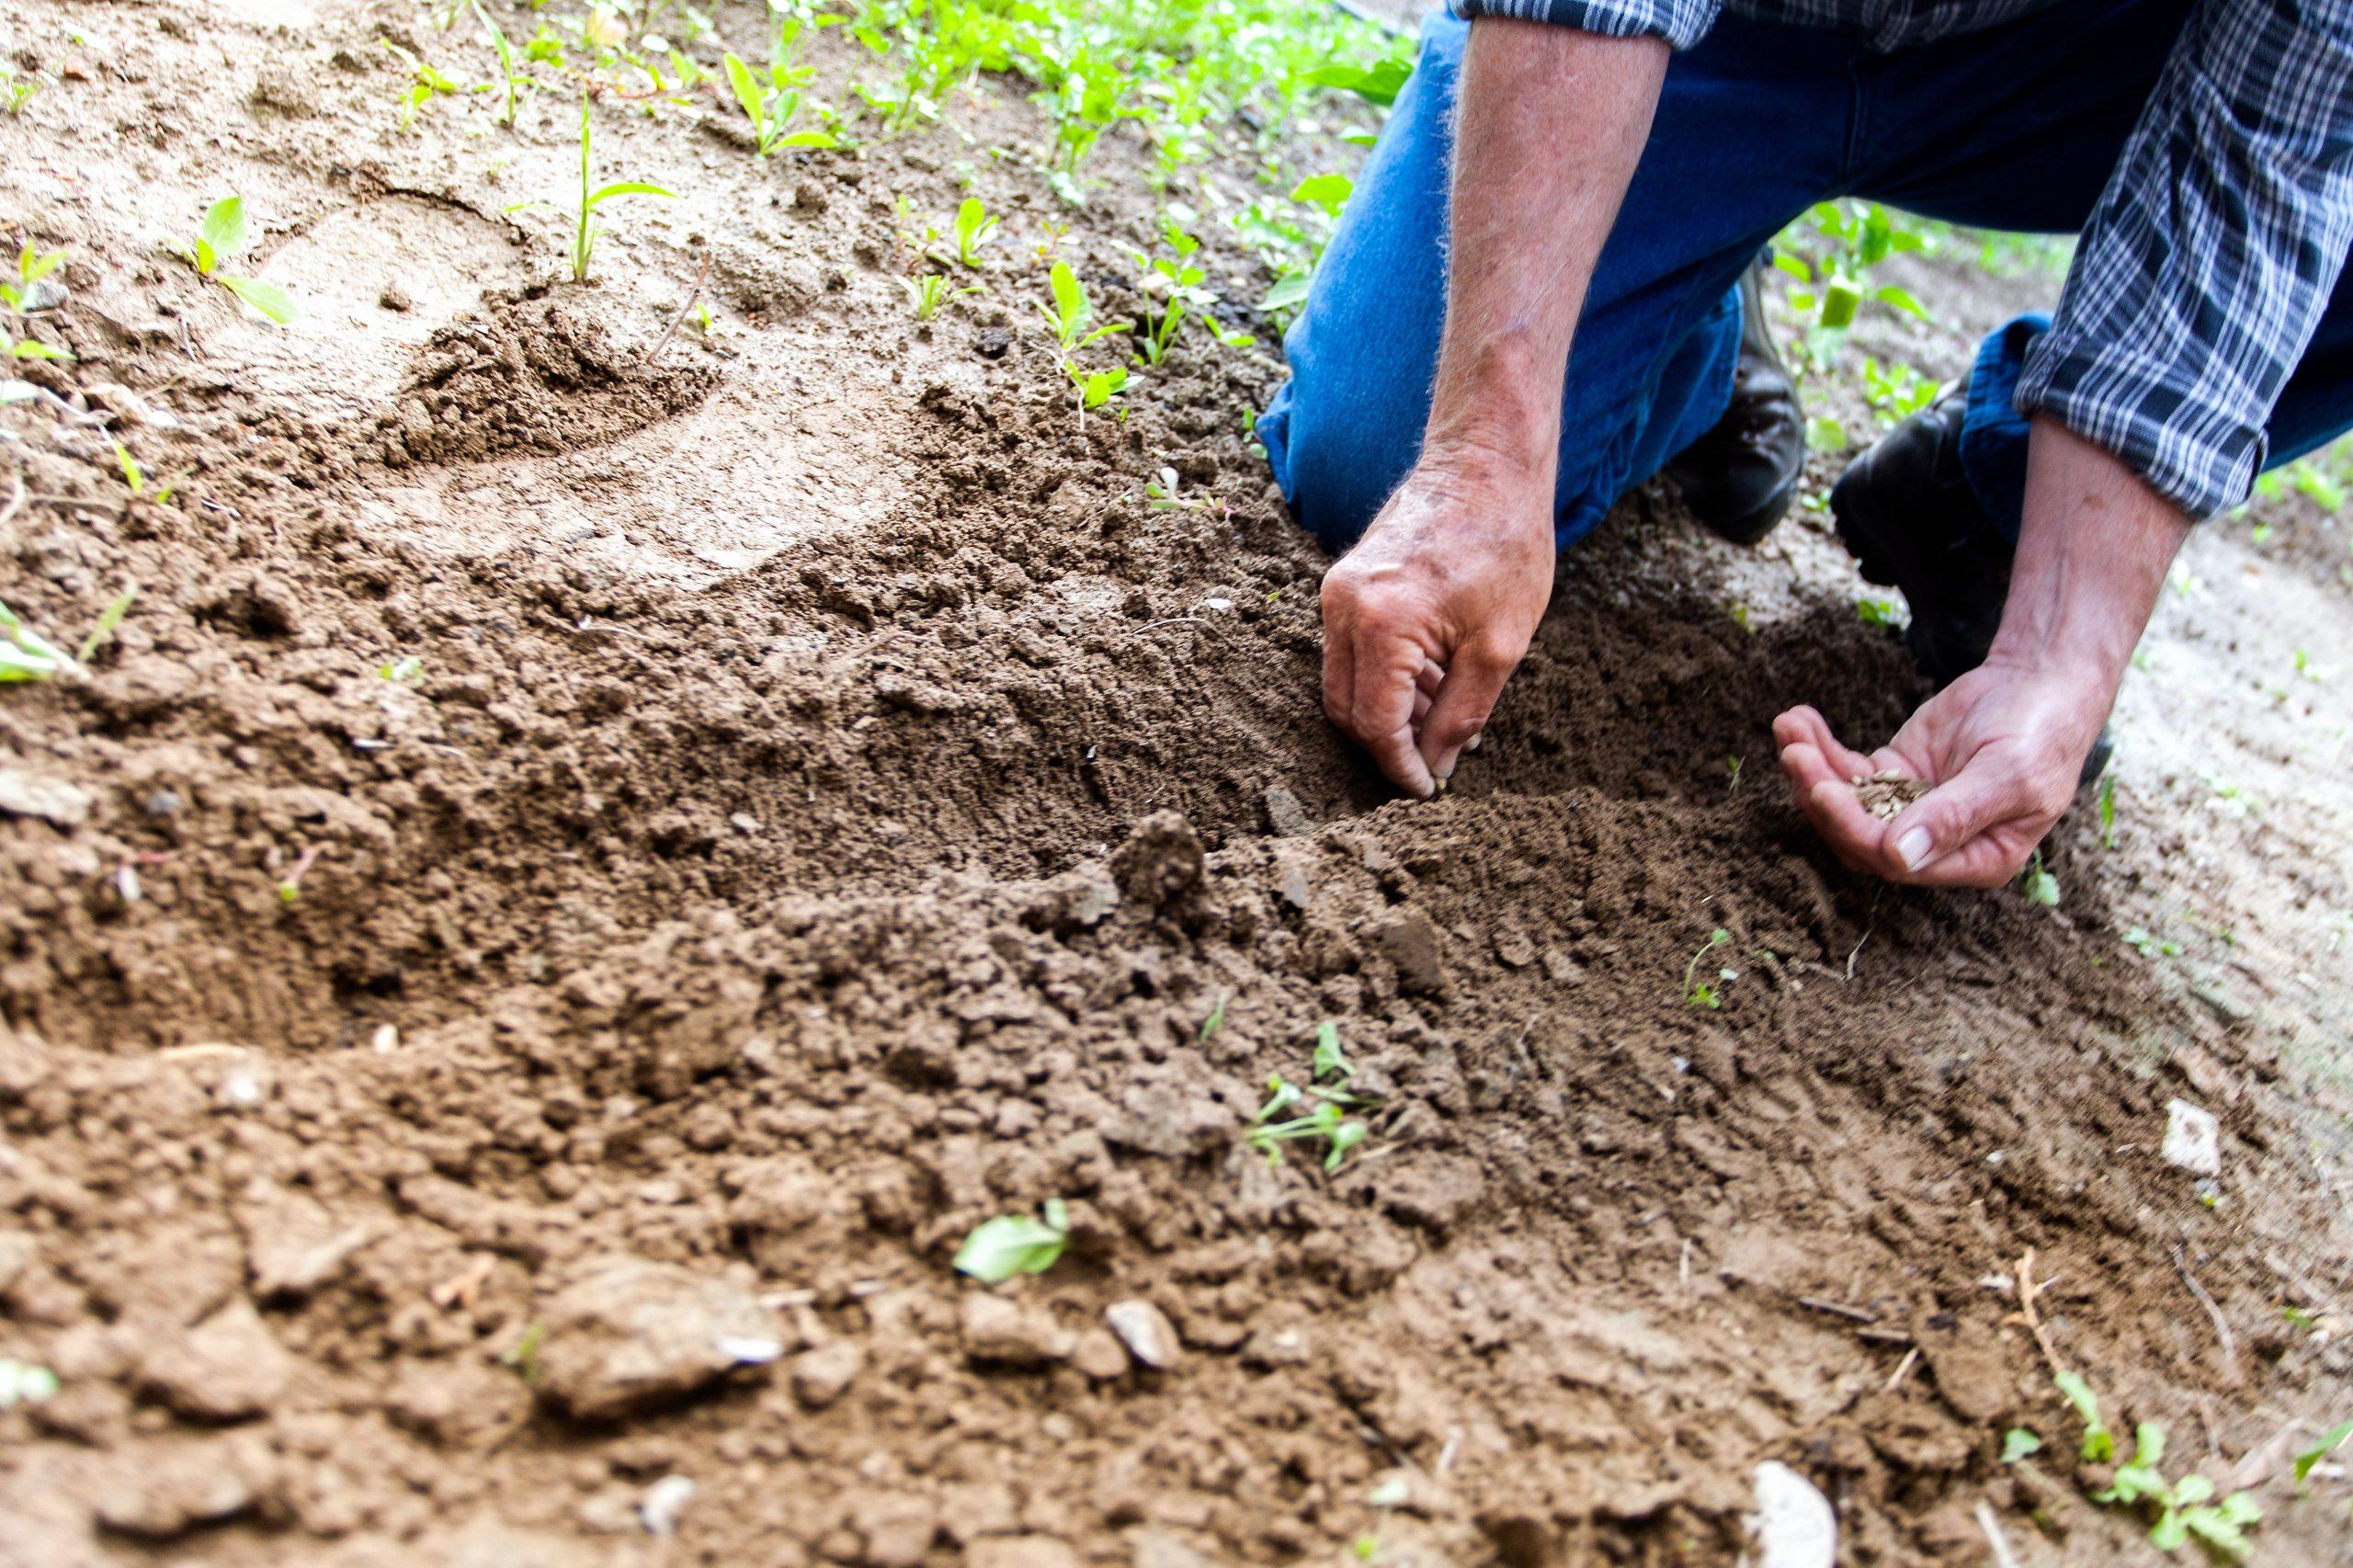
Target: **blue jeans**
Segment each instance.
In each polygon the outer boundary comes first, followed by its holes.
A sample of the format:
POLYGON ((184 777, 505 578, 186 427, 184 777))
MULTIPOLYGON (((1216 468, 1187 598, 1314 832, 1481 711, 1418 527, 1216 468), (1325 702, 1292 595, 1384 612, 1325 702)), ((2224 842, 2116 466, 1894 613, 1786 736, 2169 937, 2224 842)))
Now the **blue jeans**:
MULTIPOLYGON (((2177 34, 2188 0, 2077 0, 2004 26, 1891 54, 1874 54, 1853 34, 1722 17, 1700 45, 1671 61, 1650 138, 1591 281, 1565 372, 1555 533, 1563 547, 1588 532, 1619 497, 1709 430, 1727 409, 1742 325, 1736 281, 1761 246, 1816 201, 1853 193, 1964 225, 2072 233, 2085 222, 2177 34)), ((1285 347, 1291 375, 1258 425, 1279 485, 1300 521, 1336 552, 1356 540, 1418 457, 1442 323, 1450 122, 1468 25, 1442 12, 1426 25, 1420 60, 1368 161, 1285 347)), ((2023 488, 2028 425, 2010 406, 2025 350, 2048 320, 2025 315, 1987 337, 1975 362, 1962 443, 1963 468, 1988 513, 2015 538, 2023 488)), ((2269 425, 2268 462, 2287 462, 2353 426, 2353 268, 2347 269, 2269 425)))

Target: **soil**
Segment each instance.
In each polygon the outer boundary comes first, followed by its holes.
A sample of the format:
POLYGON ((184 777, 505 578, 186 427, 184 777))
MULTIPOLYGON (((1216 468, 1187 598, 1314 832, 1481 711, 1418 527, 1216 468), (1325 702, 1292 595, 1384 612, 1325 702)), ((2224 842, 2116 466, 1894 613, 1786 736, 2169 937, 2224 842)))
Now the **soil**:
MULTIPOLYGON (((1084 421, 1029 322, 1053 232, 1106 312, 1130 312, 1153 218, 1131 132, 1105 139, 1094 207, 1063 209, 1032 168, 1048 129, 1014 82, 959 93, 943 129, 841 153, 746 153, 731 108, 597 114, 598 173, 679 191, 611 205, 590 286, 564 276, 568 227, 509 207, 572 188, 576 107, 549 95, 498 129, 486 98, 440 98, 400 134, 392 40, 477 81, 487 61, 406 8, 339 0, 95 6, 22 0, 6 9, 16 64, 55 79, 0 130, 1 241, 72 248, 42 333, 77 358, 22 371, 58 398, 0 409, 2 598, 70 644, 130 580, 142 595, 86 680, 10 687, 0 702, 0 1354, 53 1369, 61 1392, 0 1414, 0 1560, 11 1563, 1183 1563, 1373 1560, 1386 1563, 1735 1561, 1760 1461, 1785 1461, 1832 1499, 1849 1562, 1983 1562, 1986 1503, 2024 1562, 2133 1561, 2144 1532, 2086 1501, 2052 1363, 2080 1369, 2123 1418, 2165 1423, 2178 1462, 2258 1489, 2269 1560, 2347 1562, 2341 1471, 2296 1498, 2285 1459, 2345 1411, 2353 1370, 2344 689, 2290 669, 2353 670, 2353 624, 2334 563, 2257 550, 2243 518, 2200 531, 2122 704, 2114 843, 2086 804, 2046 846, 2063 903, 1895 891, 1837 869, 1773 777, 1769 720, 1802 699, 1869 744, 1924 694, 1813 510, 1752 553, 1704 540, 1662 491, 1633 496, 1576 559, 1485 744, 1436 803, 1395 801, 1317 710, 1319 551, 1291 525, 1241 432, 1279 367, 1203 339, 1084 421), (1245 1141, 1273 1074, 1304 1083, 1320 1024, 1336 1024, 1369 1134, 1335 1173, 1303 1142, 1272 1165, 1245 1141), (897 201, 937 222, 970 182, 1009 222, 981 291, 913 322, 897 201), (160 251, 234 188, 257 234, 244 266, 302 304, 281 333, 160 251), (976 1222, 1067 1201, 1067 1250, 1048 1272, 983 1288, 949 1265, 976 1222), (2222 1118, 2222 1176, 2205 1187, 2158 1154, 2172 1098, 2222 1118), (1686 1003, 1685 969, 1715 927, 1730 932, 1714 1009, 1686 1003), (660 338, 702 278, 714 324, 660 338), (2033 1460, 1997 1462, 2010 1425, 2044 1435, 2033 1460), (128 495, 115 438, 153 482, 128 495)), ((1954 285, 1953 320, 1899 331, 1915 363, 1949 374, 2006 302, 1954 285)), ((1265 274, 1205 222, 1213 283, 1251 300, 1265 274)), ((1212 213, 1251 190, 1238 153, 1185 193, 1212 213)), ((836 100, 858 50, 826 34, 817 90, 836 100)), ((1868 427, 1851 383, 1813 377, 1808 394, 1868 427)), ((720 30, 752 51, 762 21, 736 6, 720 30)))

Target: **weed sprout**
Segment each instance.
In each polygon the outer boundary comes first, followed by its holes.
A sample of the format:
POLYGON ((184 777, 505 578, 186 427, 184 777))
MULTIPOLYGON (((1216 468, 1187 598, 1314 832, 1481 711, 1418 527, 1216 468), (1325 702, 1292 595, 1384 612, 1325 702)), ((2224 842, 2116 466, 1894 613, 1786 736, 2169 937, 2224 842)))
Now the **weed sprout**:
MULTIPOLYGON (((645 195, 675 199, 673 193, 658 186, 640 181, 620 181, 591 189, 591 99, 585 95, 582 100, 579 134, 581 179, 572 256, 573 276, 575 282, 587 283, 597 230, 594 219, 595 210, 608 199, 627 195, 645 195)), ((504 210, 511 212, 529 208, 554 208, 552 203, 528 201, 512 205, 504 210)))
POLYGON ((1714 982, 1698 979, 1697 972, 1700 961, 1718 948, 1729 944, 1732 938, 1728 929, 1717 926, 1688 963, 1684 984, 1684 998, 1688 1006, 1703 1006, 1711 1010, 1720 1009, 1722 1004, 1719 982, 1728 982, 1736 977, 1736 971, 1727 968, 1720 969, 1714 982))
MULTIPOLYGON (((247 226, 241 196, 233 194, 212 204, 204 214, 198 236, 192 243, 176 243, 171 247, 188 262, 200 277, 218 283, 273 324, 285 327, 294 320, 298 312, 290 295, 282 288, 253 278, 219 273, 219 265, 244 251, 247 242, 247 226)), ((141 487, 133 483, 134 494, 141 487)))

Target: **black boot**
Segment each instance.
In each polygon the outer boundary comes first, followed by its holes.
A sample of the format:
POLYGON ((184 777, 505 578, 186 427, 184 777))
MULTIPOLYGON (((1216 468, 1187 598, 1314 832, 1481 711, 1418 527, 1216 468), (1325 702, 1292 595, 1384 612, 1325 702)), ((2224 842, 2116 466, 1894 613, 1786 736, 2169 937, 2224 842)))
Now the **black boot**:
POLYGON ((1663 472, 1676 483, 1687 506, 1704 526, 1733 544, 1753 545, 1768 535, 1789 509, 1802 478, 1805 453, 1803 415, 1793 383, 1770 340, 1759 288, 1765 259, 1761 255, 1742 278, 1743 332, 1730 406, 1718 424, 1667 464, 1663 472))
MULTIPOLYGON (((1831 507, 1839 536, 1868 582, 1902 588, 1912 612, 1904 640, 1918 667, 1940 689, 1984 662, 1999 625, 2016 545, 2001 533, 1971 490, 1961 466, 1960 445, 1967 403, 1965 382, 1897 426, 1852 460, 1831 492, 1831 507)), ((2086 761, 2081 781, 2097 778, 2113 749, 2105 728, 2086 761)))

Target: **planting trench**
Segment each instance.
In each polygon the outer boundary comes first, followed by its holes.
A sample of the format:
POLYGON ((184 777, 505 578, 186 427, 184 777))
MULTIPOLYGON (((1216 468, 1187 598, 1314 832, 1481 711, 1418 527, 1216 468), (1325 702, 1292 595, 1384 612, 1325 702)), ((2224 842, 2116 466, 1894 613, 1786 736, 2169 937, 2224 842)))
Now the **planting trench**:
MULTIPOLYGON (((61 83, 0 131, 16 241, 71 245, 70 366, 32 374, 106 407, 173 502, 127 501, 108 437, 42 404, 1 415, 30 501, 7 520, 0 597, 61 631, 86 625, 127 577, 144 591, 89 682, 9 688, 0 723, 17 776, 74 790, 1 819, 0 1353, 53 1369, 61 1392, 0 1415, 0 1559, 14 1562, 1330 1562, 1369 1539, 1381 1562, 1732 1562, 1758 1460, 1791 1463, 1832 1498, 1852 1562, 1982 1561, 1986 1498, 2026 1561, 2120 1561, 2143 1532, 2082 1499, 2051 1356, 2221 1470, 2262 1471, 2275 1561, 2341 1560, 2336 1520, 2279 1481, 2279 1438, 2345 1415, 2347 1342, 2288 1324, 2283 1302, 2341 1317, 2348 1284, 2344 1002, 2325 920, 2345 907, 2343 710, 2250 699, 2241 654, 2289 617, 2324 654, 2347 643, 2342 587, 2210 534, 2192 551, 2216 601, 2160 644, 2181 673, 2127 699, 2149 745, 2117 850, 2080 812, 2052 846, 2063 907, 1892 891, 1842 873, 1810 838, 1770 766, 1770 715, 1810 699, 1857 735, 1887 731, 1921 694, 1889 634, 1860 623, 1831 547, 1797 523, 1761 558, 1704 546, 1659 493, 1631 501, 1576 561, 1484 747, 1436 804, 1393 801, 1316 710, 1318 551, 1290 526, 1241 431, 1276 371, 1204 340, 1084 426, 1029 318, 1050 224, 1108 312, 1130 311, 1151 211, 1109 142, 1098 208, 1073 216, 1014 160, 976 176, 1012 230, 990 288, 917 328, 896 281, 895 198, 939 213, 961 193, 940 135, 758 162, 709 120, 599 118, 600 158, 682 197, 615 208, 592 288, 561 278, 553 224, 504 210, 567 180, 570 112, 534 105, 511 138, 459 104, 395 136, 381 7, 21 6, 10 20, 61 83), (1354 1062, 1371 1134, 1334 1176, 1302 1147, 1274 1166, 1243 1141, 1273 1073, 1299 1079, 1326 1020, 1354 1062), (256 269, 306 306, 281 334, 154 252, 230 187, 267 222, 256 269), (948 1267, 973 1224, 1067 1200, 1069 1250, 1046 1275, 986 1290, 948 1267), (2174 1096, 2222 1113, 2227 1165, 2215 1208, 2156 1151, 2174 1096), (2115 939, 2172 897, 2245 934, 2157 964, 2115 939), (2234 766, 2274 802, 2255 824, 2204 809, 2200 769, 2234 766), (653 347, 700 275, 722 327, 653 347), (1723 928, 1721 1005, 1686 1002, 1687 965, 1723 928), (2044 1435, 2041 1460, 1995 1461, 2009 1425, 2044 1435), (2049 1345, 2018 1318, 2029 1253, 2049 1345)), ((983 85, 957 111, 983 142, 1034 146, 1041 124, 1017 93, 983 85)), ((1255 298, 1255 263, 1213 246, 1213 281, 1255 298)))

